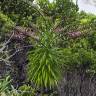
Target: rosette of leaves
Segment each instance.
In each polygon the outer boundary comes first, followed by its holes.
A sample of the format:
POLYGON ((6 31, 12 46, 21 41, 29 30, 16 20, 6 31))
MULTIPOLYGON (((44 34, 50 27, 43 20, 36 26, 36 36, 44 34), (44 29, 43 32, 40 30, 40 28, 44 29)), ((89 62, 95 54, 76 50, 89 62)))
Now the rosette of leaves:
POLYGON ((62 61, 63 61, 61 57, 62 55, 62 53, 59 48, 56 47, 56 37, 54 33, 49 30, 50 31, 45 30, 45 32, 41 32, 41 34, 40 43, 36 46, 35 50, 29 52, 28 58, 29 58, 28 70, 28 74, 29 80, 31 80, 37 87, 50 88, 50 89, 57 85, 59 80, 61 76, 60 77, 61 73, 61 68, 60 70, 61 64, 60 66, 61 62, 62 61))

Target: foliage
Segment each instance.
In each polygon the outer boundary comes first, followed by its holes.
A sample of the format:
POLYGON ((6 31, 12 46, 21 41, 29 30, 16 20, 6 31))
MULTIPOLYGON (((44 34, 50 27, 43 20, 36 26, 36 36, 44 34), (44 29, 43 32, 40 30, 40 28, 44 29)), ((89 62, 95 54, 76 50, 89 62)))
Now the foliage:
POLYGON ((24 96, 35 96, 35 88, 34 90, 31 86, 27 85, 22 85, 24 86, 19 87, 20 92, 21 90, 21 95, 24 96))
POLYGON ((75 51, 68 49, 65 50, 64 48, 64 52, 62 53, 64 53, 64 57, 65 61, 64 62, 65 68, 70 68, 68 70, 70 69, 75 70, 73 69, 77 67, 78 68, 80 68, 80 66, 83 66, 86 71, 91 69, 89 68, 94 65, 96 63, 95 60, 96 55, 95 54, 94 50, 91 49, 87 50, 83 48, 81 48, 77 51, 75 51))
POLYGON ((6 15, 4 15, 1 11, 0 13, 0 32, 7 32, 11 30, 14 26, 15 25, 13 21, 6 15))
MULTIPOLYGON (((33 20, 35 23, 35 19, 37 16, 38 15, 34 12, 36 12, 30 5, 25 2, 23 1, 25 0, 2 0, 4 1, 1 0, 0 3, 1 11, 5 14, 9 16, 7 17, 10 17, 12 21, 13 21, 17 24, 15 25, 29 26, 31 21, 31 24, 33 20)), ((30 1, 33 2, 33 0, 30 1)))
POLYGON ((20 87, 19 86, 19 90, 15 89, 14 88, 11 84, 10 76, 5 77, 7 78, 1 79, 0 80, 0 96, 34 96, 35 92, 34 94, 35 90, 32 89, 32 87, 25 85, 24 85, 20 87))
MULTIPOLYGON (((87 14, 84 12, 78 12, 78 6, 73 3, 72 0, 56 0, 52 3, 49 2, 49 0, 38 0, 37 3, 40 7, 38 9, 34 8, 28 3, 24 2, 24 0, 1 0, 0 3, 0 32, 3 33, 9 32, 15 25, 30 27, 34 24, 38 27, 38 29, 39 33, 37 34, 39 38, 38 43, 37 41, 35 45, 34 43, 34 49, 31 50, 28 55, 29 63, 27 66, 28 80, 32 82, 36 85, 36 87, 44 88, 48 88, 50 89, 55 87, 58 83, 62 76, 62 71, 74 70, 76 68, 82 68, 87 71, 90 72, 96 73, 96 59, 95 61, 96 55, 96 16, 91 14, 87 14)), ((24 85, 19 88, 19 91, 22 91, 20 95, 17 89, 11 89, 11 92, 9 89, 10 79, 8 82, 8 76, 5 80, 0 80, 0 90, 1 94, 11 94, 8 96, 22 96, 33 96, 35 91, 34 88, 30 87, 31 86, 24 85), (28 94, 26 91, 31 91, 31 95, 30 92, 28 94), (8 91, 10 92, 5 92, 8 91)), ((32 0, 27 0, 32 2, 34 1, 32 0)))
POLYGON ((55 2, 51 3, 50 2, 49 0, 37 0, 37 4, 39 5, 43 12, 45 16, 49 16, 53 17, 56 13, 55 14, 56 9, 56 5, 55 2))
POLYGON ((58 80, 60 79, 60 73, 61 75, 60 69, 61 57, 62 53, 58 50, 61 50, 55 46, 54 43, 55 38, 55 34, 49 31, 45 31, 47 32, 42 32, 42 36, 40 42, 40 44, 38 44, 35 50, 30 52, 29 55, 29 61, 28 70, 29 80, 33 81, 36 85, 38 88, 38 86, 41 87, 43 86, 44 87, 52 88, 53 86, 58 84, 58 80))
POLYGON ((10 77, 9 76, 4 79, 0 79, 0 94, 1 92, 5 92, 9 90, 10 90, 11 85, 10 87, 11 80, 10 82, 10 77))
POLYGON ((18 95, 17 94, 14 89, 14 93, 12 89, 10 76, 5 77, 7 78, 1 79, 0 80, 0 96, 20 96, 18 95), (12 91, 11 92, 11 90, 12 90, 12 91))

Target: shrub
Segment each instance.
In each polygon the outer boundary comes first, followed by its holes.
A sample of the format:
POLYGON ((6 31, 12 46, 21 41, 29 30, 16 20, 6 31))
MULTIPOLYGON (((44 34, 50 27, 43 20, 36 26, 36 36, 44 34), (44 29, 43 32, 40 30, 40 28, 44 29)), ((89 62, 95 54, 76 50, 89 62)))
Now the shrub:
POLYGON ((0 13, 0 32, 7 32, 11 30, 14 26, 15 25, 13 21, 9 18, 6 16, 8 15, 4 15, 1 11, 0 13))
POLYGON ((59 78, 60 80, 61 71, 60 67, 61 61, 62 57, 61 59, 62 54, 59 47, 58 49, 55 44, 56 44, 55 34, 53 32, 49 31, 45 32, 42 32, 42 36, 41 37, 40 42, 35 49, 36 50, 30 51, 28 58, 29 57, 28 71, 28 75, 29 79, 30 80, 35 83, 36 86, 39 87, 51 88, 58 84, 59 78))

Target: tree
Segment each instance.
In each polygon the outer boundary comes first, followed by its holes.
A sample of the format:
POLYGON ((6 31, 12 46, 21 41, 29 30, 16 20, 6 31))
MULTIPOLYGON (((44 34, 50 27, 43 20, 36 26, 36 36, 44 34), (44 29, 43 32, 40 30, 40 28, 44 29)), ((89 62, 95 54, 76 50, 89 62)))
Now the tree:
MULTIPOLYGON (((31 26, 30 22, 31 24, 33 20, 35 23, 35 20, 38 15, 39 14, 34 13, 37 12, 32 8, 33 7, 29 5, 29 4, 22 0, 2 0, 4 1, 1 0, 0 3, 1 11, 5 14, 9 16, 7 17, 10 17, 12 21, 13 21, 17 24, 15 25, 29 26, 30 25, 31 26)), ((30 1, 33 2, 33 0, 30 1)))

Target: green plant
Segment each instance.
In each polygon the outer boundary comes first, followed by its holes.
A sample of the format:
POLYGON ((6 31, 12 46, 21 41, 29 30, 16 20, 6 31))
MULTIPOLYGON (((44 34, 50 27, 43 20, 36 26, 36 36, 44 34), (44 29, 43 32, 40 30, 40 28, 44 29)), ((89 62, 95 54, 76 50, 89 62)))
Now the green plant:
POLYGON ((35 96, 35 89, 28 85, 24 85, 20 87, 19 86, 19 90, 22 96, 35 96))
POLYGON ((29 79, 30 80, 35 83, 36 86, 43 87, 51 88, 58 84, 58 82, 60 78, 61 72, 60 67, 61 61, 62 57, 61 59, 61 54, 62 54, 59 48, 56 47, 56 43, 55 39, 56 41, 55 34, 53 32, 49 31, 45 30, 47 31, 41 33, 42 35, 40 39, 40 42, 35 49, 36 50, 34 50, 30 52, 28 57, 29 57, 28 71, 28 75, 29 79))
POLYGON ((24 0, 7 0, 3 1, 1 0, 0 3, 0 8, 3 13, 7 15, 6 16, 10 17, 11 20, 16 23, 16 25, 22 26, 26 26, 26 27, 30 25, 30 23, 36 22, 35 21, 36 17, 39 16, 34 12, 36 12, 33 8, 33 7, 29 5, 33 5, 32 4, 34 0, 26 0, 28 1, 24 0), (27 2, 31 2, 31 4, 25 3, 27 2))
POLYGON ((1 11, 0 13, 0 32, 7 32, 11 30, 14 26, 15 25, 13 21, 6 15, 4 15, 1 11))
POLYGON ((14 93, 11 85, 11 81, 10 76, 6 76, 5 78, 1 79, 0 80, 0 96, 19 96, 20 95, 16 95, 18 94, 16 93, 14 88, 14 93), (15 95, 13 95, 13 94, 14 94, 15 95))
POLYGON ((0 92, 5 92, 11 89, 9 88, 11 87, 10 84, 11 83, 10 76, 5 77, 7 78, 1 79, 0 80, 0 92))
POLYGON ((92 49, 87 49, 87 50, 83 48, 79 48, 78 50, 78 47, 76 51, 76 49, 74 50, 71 48, 65 48, 65 50, 64 48, 62 52, 64 56, 64 62, 63 60, 64 63, 62 69, 63 67, 64 71, 66 71, 71 70, 69 71, 74 70, 77 68, 82 68, 83 71, 83 69, 87 72, 93 72, 91 71, 96 72, 95 70, 96 66, 96 62, 95 57, 96 59, 96 54, 94 50, 92 49))

